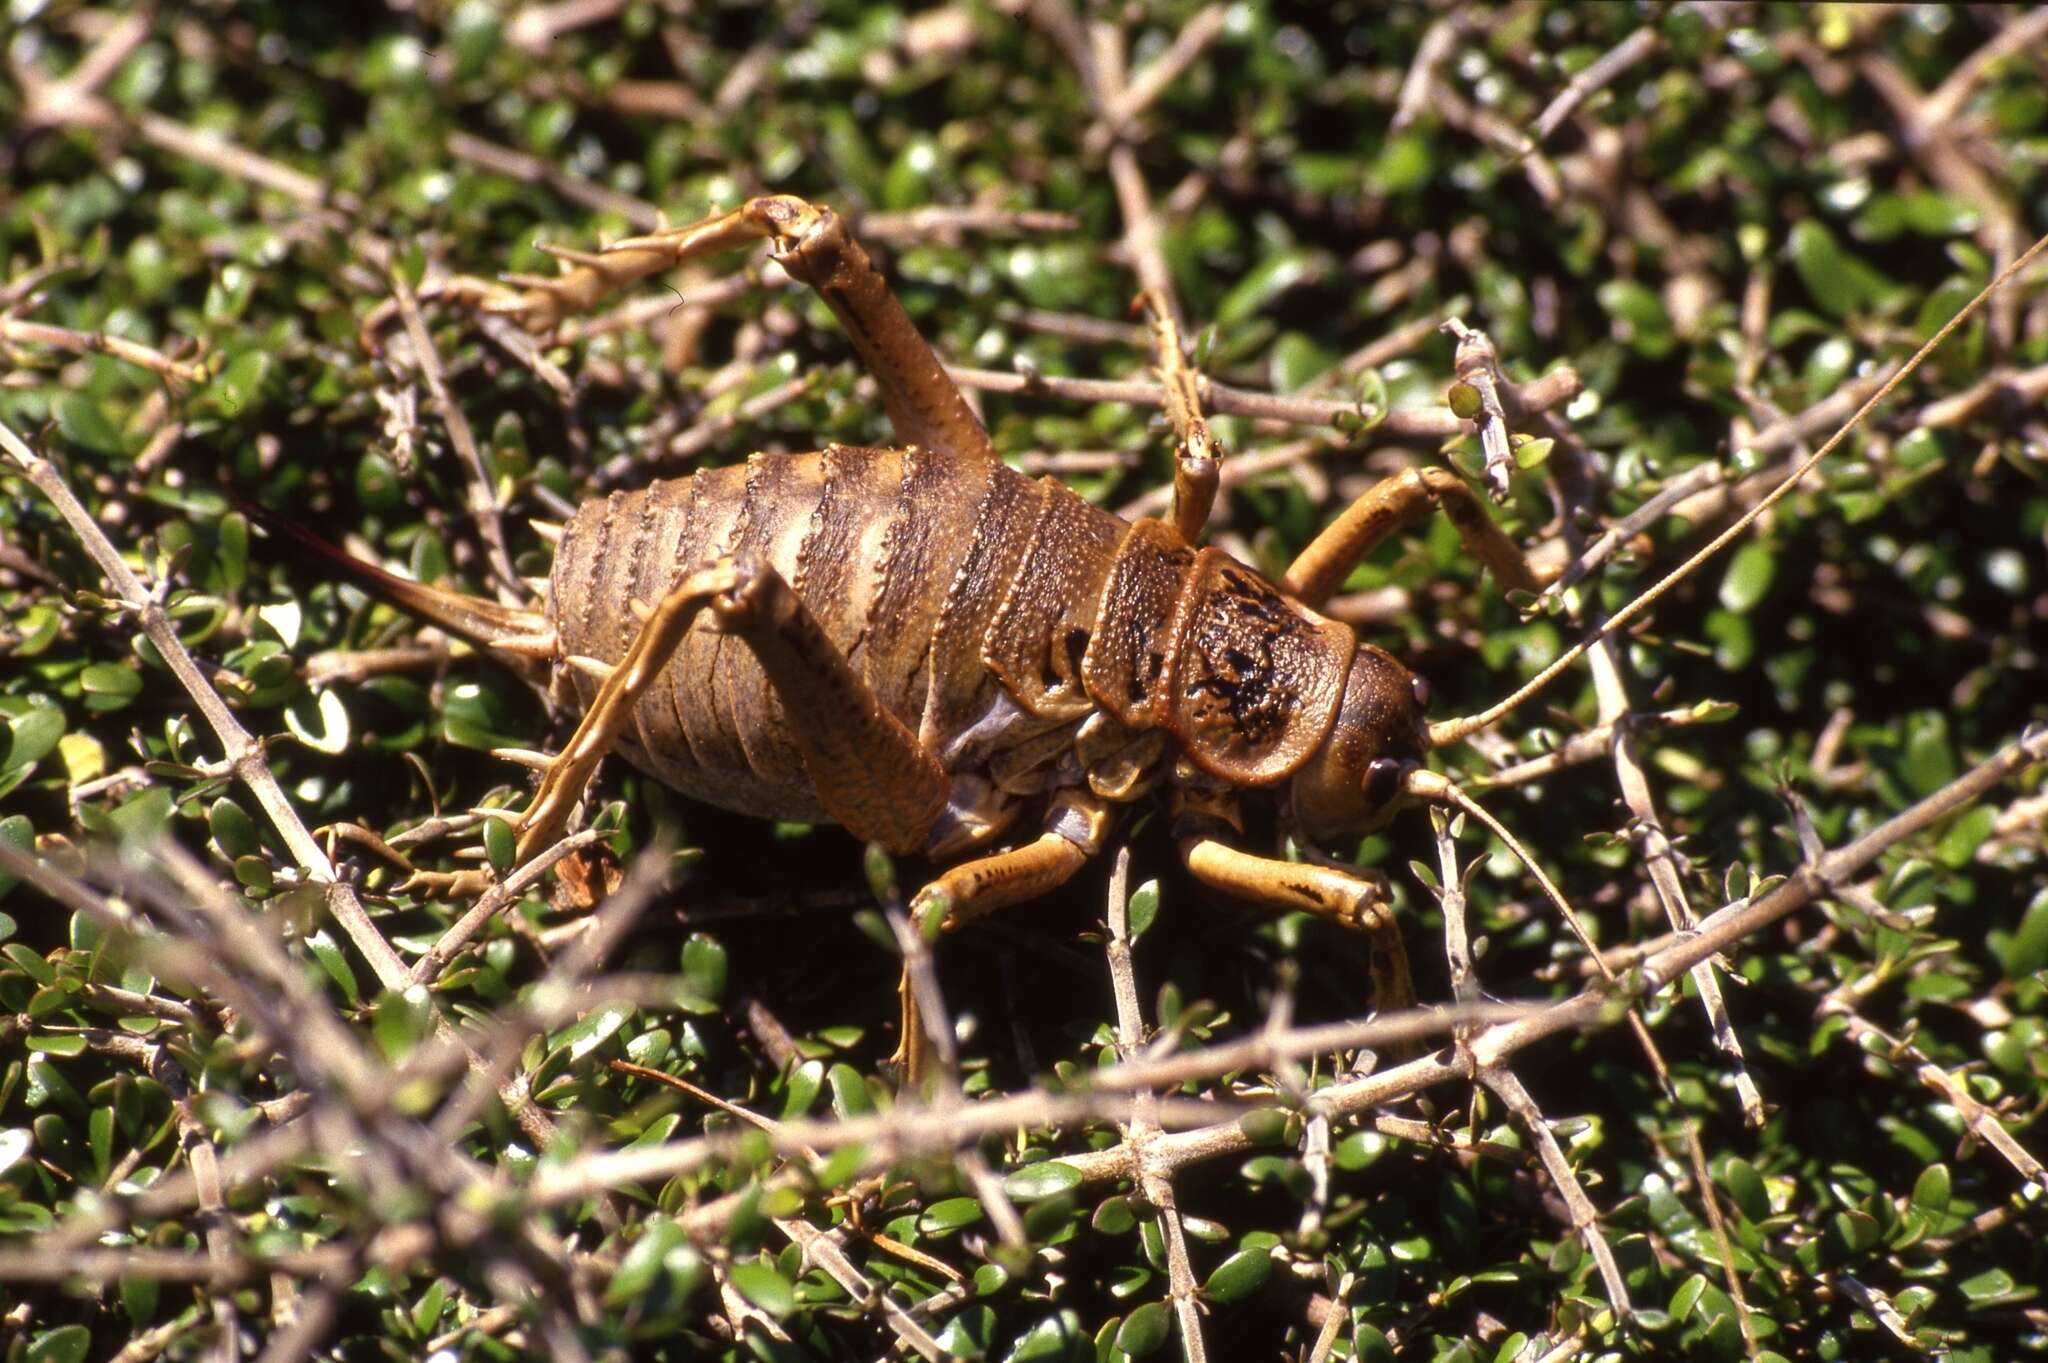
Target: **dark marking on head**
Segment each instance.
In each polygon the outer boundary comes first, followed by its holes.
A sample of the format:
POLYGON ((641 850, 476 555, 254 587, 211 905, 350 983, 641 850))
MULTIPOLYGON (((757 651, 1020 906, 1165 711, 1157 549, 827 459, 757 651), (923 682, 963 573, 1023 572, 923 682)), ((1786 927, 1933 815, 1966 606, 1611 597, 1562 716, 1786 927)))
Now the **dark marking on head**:
POLYGON ((1221 701, 1232 727, 1250 745, 1261 746, 1275 739, 1287 724, 1296 702, 1295 690, 1275 659, 1275 640, 1301 631, 1302 619, 1288 609, 1271 587, 1240 569, 1226 568, 1218 577, 1222 588, 1211 597, 1218 609, 1205 613, 1193 642, 1203 667, 1183 687, 1189 700, 1206 696, 1221 701))

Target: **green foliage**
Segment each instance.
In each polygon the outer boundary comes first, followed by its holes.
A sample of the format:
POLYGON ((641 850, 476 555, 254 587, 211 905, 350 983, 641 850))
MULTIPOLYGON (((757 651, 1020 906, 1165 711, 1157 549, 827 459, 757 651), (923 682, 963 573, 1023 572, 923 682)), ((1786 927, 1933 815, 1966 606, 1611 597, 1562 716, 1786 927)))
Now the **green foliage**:
MULTIPOLYGON (((842 209, 950 362, 1057 378, 1144 378, 1123 217, 1085 79, 1048 28, 979 1, 914 13, 863 0, 683 6, 631 0, 597 21, 534 37, 560 7, 435 0, 376 13, 278 0, 157 7, 90 99, 61 107, 48 91, 116 28, 116 7, 52 0, 10 7, 0 153, 0 418, 52 460, 132 565, 408 967, 468 909, 416 893, 408 871, 511 867, 526 784, 491 748, 559 748, 571 721, 516 677, 257 536, 233 499, 258 500, 410 577, 489 592, 475 493, 502 505, 517 570, 544 576, 548 546, 525 528, 609 489, 765 451, 891 438, 825 305, 785 287, 748 290, 697 320, 651 285, 627 325, 523 358, 435 291, 449 276, 552 271, 540 242, 582 247, 786 190, 842 209), (415 287, 484 472, 469 473, 394 324, 378 357, 358 340, 392 292, 379 256, 415 287), (964 207, 1070 214, 1072 230, 909 229, 877 215, 964 207), (29 323, 132 342, 199 369, 189 381, 29 332, 29 323)), ((1170 1224, 1137 1178, 1101 1173, 1126 1112, 1012 1122, 915 1151, 893 1142, 896 937, 883 916, 930 868, 871 863, 838 831, 719 815, 610 764, 590 846, 467 940, 429 985, 388 989, 48 500, 0 463, 0 837, 157 927, 141 932, 0 876, 0 1349, 10 1361, 102 1357, 147 1336, 165 1359, 209 1356, 224 1322, 256 1353, 293 1317, 334 1309, 317 1357, 567 1356, 725 1358, 878 1357, 893 1340, 880 1292, 958 1358, 1120 1361, 1179 1349, 1170 1224), (152 851, 168 838, 288 964, 230 997, 198 981, 232 952, 201 932, 152 851), (617 995, 584 998, 552 976, 624 869, 651 848, 670 858, 665 888, 607 958, 617 995), (84 1230, 103 1189, 137 1195, 195 1171, 202 1150, 268 1160, 209 1213, 185 1198, 84 1230), (558 1129, 548 1147, 440 1047, 458 1026, 558 1129), (50 1273, 57 1256, 144 1251, 203 1265, 217 1239, 246 1273, 50 1273), (405 1076, 370 1099, 306 1060, 339 1035, 405 1076), (528 1196, 595 1150, 651 1161, 609 1191, 528 1196), (806 1133, 779 1153, 747 1114, 806 1133), (819 1233, 873 1290, 849 1290, 819 1233), (144 950, 169 932, 199 957, 144 950)), ((1570 364, 1584 391, 1517 424, 1506 530, 1556 552, 1683 481, 1695 490, 1565 600, 1507 601, 1441 518, 1385 543, 1331 609, 1432 679, 1436 718, 1493 702, 1653 581, 1766 486, 2046 225, 2048 107, 2034 50, 1966 65, 2012 14, 1951 7, 1242 4, 1125 128, 1202 371, 1236 386, 1340 402, 1323 429, 1214 418, 1235 458, 1309 445, 1229 489, 1214 538, 1276 573, 1372 479, 1425 460, 1476 470, 1478 446, 1383 431, 1389 410, 1477 410, 1434 323, 1454 314, 1489 334, 1515 384, 1570 364), (1526 156, 1522 140, 1552 97, 1644 23, 1658 39, 1526 156), (1931 134, 1910 107, 1938 89, 1959 101, 1931 134)), ((2048 904, 2039 768, 1891 846, 1849 885, 1727 954, 1729 1005, 1767 1120, 1750 1130, 1690 979, 1639 1006, 1670 1067, 1656 1079, 1624 1026, 1550 1036, 1514 1060, 1600 1220, 1636 1316, 1620 1320, 1595 1255, 1565 1225, 1530 1135, 1486 1090, 1444 1086, 1386 1112, 1318 1121, 1316 1097, 1370 1066, 1354 1053, 1187 1079, 1162 1098, 1229 1102, 1226 1152, 1180 1166, 1173 1185, 1210 1357, 1300 1356, 1334 1313, 1332 1358, 1530 1359, 1576 1335, 1586 1358, 1843 1359, 1910 1351, 1969 1361, 2042 1354, 2043 1203, 1987 1132, 2048 1149, 2048 904)), ((1616 651, 1641 727, 1636 745, 1694 912, 1761 895, 1808 854, 1861 838, 2040 721, 2048 488, 2039 415, 2048 344, 2039 271, 1974 321, 1730 553, 1681 586, 1616 651)), ((1331 922, 1238 913, 1190 882, 1160 816, 1137 822, 1128 935, 1160 1055, 1364 1012, 1368 950, 1331 922)), ((1118 1054, 1101 942, 1103 875, 1087 871, 1069 892, 934 945, 959 1034, 958 1103, 1077 1099, 1118 1054)), ((1669 930, 1605 757, 1486 797, 1611 946, 1669 930)), ((997 447, 1020 465, 1099 454, 1070 484, 1111 508, 1171 480, 1170 442, 1148 410, 1029 392, 981 399, 997 447)), ((1580 987, 1583 952, 1506 849, 1466 827, 1466 907, 1479 979, 1490 998, 1555 1001, 1580 987)), ((1344 851, 1386 872, 1424 1002, 1450 998, 1429 821, 1414 814, 1344 851)), ((1583 666, 1443 768, 1473 787, 1603 718, 1583 666)), ((1087 16, 1122 25, 1132 72, 1162 57, 1199 7, 1149 0, 1087 16)))

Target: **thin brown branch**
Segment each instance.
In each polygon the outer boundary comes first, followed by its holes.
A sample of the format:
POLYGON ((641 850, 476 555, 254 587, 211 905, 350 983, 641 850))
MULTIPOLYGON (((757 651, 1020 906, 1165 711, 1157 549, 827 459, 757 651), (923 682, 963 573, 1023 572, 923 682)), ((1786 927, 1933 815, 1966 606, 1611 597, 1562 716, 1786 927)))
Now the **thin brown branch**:
POLYGON ((0 342, 47 346, 79 354, 103 354, 146 369, 172 384, 195 386, 206 383, 210 377, 205 361, 180 361, 143 344, 101 332, 87 332, 0 315, 0 342))
MULTIPOLYGON (((1169 1171, 1156 1166, 1147 1158, 1150 1144, 1157 1132, 1156 1099, 1148 1088, 1133 1092, 1129 1116, 1124 1126, 1124 1143, 1136 1163, 1139 1187, 1152 1206, 1166 1253, 1170 1295, 1188 1363, 1203 1363, 1207 1355, 1196 1282, 1169 1171)), ((1145 1028, 1136 990, 1128 917, 1130 851, 1127 845, 1118 847, 1109 890, 1106 949, 1117 1015, 1116 1048, 1120 1062, 1128 1063, 1138 1056, 1145 1043, 1145 1028)))
MULTIPOLYGON (((1517 764, 1471 778, 1471 784, 1483 788, 1500 788, 1542 779, 1565 769, 1607 756, 1613 750, 1616 723, 1604 722, 1568 738, 1551 751, 1517 764)), ((1666 727, 1682 727, 1716 720, 1731 712, 1729 706, 1709 701, 1685 709, 1651 713, 1631 713, 1626 721, 1639 732, 1666 727)))
POLYGON ((409 973, 410 983, 429 986, 487 923, 522 896, 562 859, 600 841, 606 836, 602 830, 587 829, 565 836, 512 871, 503 880, 491 885, 462 917, 448 927, 427 953, 416 960, 409 973))
POLYGON ((495 576, 501 601, 509 605, 524 604, 520 577, 511 560, 504 535, 503 506, 465 414, 448 389, 443 363, 430 335, 411 286, 400 269, 392 269, 387 276, 398 311, 412 345, 413 357, 457 454, 469 477, 469 509, 476 519, 495 576))
MULTIPOLYGON (((1403 407, 1382 413, 1353 401, 1272 394, 1239 388, 1199 375, 1196 389, 1207 412, 1301 425, 1342 427, 1348 420, 1365 419, 1376 433, 1439 440, 1470 433, 1471 426, 1444 407, 1403 407)), ((995 371, 948 364, 947 375, 962 386, 990 392, 1042 396, 1085 402, 1121 402, 1144 407, 1165 407, 1166 395, 1163 386, 1146 380, 1103 380, 995 371)), ((1563 365, 1537 379, 1507 386, 1506 392, 1514 397, 1509 413, 1546 411, 1578 394, 1582 385, 1577 372, 1563 365)))
POLYGON ((1661 49, 1662 39, 1654 23, 1645 22, 1614 47, 1589 64, 1569 81, 1541 112, 1531 127, 1524 151, 1532 151, 1543 143, 1589 98, 1637 63, 1661 49))

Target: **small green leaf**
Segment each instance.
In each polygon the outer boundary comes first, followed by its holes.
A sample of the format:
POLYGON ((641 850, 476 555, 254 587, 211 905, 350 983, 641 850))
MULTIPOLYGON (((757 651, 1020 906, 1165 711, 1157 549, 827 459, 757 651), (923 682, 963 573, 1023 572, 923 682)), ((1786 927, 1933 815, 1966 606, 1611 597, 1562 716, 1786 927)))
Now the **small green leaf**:
POLYGON ((54 406, 59 431, 70 442, 98 454, 117 456, 123 453, 123 444, 118 430, 95 397, 85 392, 73 390, 62 394, 54 406))
POLYGON ((1943 833, 1936 847, 1935 856, 1942 865, 1953 870, 1961 870, 1972 863, 1978 850, 1992 836, 1999 814, 1998 808, 1987 805, 1977 805, 1956 816, 1943 833))
POLYGON ((1156 919, 1159 903, 1159 886, 1157 880, 1148 880, 1137 887, 1131 894, 1127 914, 1129 937, 1134 946, 1156 919))
POLYGON ((92 1334, 86 1326, 73 1324, 58 1327, 36 1336, 23 1355, 24 1363, 82 1363, 91 1344, 92 1334))
POLYGON ((234 859, 259 853, 261 849, 260 838, 254 822, 232 798, 224 796, 215 801, 208 809, 208 825, 215 842, 224 856, 234 859))
POLYGON ((348 750, 351 729, 348 714, 338 695, 333 690, 322 690, 312 695, 298 698, 285 711, 286 726, 299 741, 315 751, 332 756, 340 755, 348 750))
POLYGON ((1263 1286, 1271 1272, 1272 1257, 1266 1248, 1256 1247, 1243 1249, 1230 1256, 1211 1273, 1202 1289, 1204 1296, 1213 1303, 1226 1304, 1240 1300, 1254 1293, 1263 1286))
POLYGON ((32 765, 52 750, 67 729, 62 709, 54 705, 34 705, 9 720, 10 740, 1 764, 10 769, 32 765))
POLYGON ((151 787, 132 796, 111 812, 110 821, 116 834, 123 839, 150 842, 164 835, 171 821, 174 798, 170 790, 160 787, 151 787))
POLYGON ((54 986, 57 978, 55 970, 44 957, 24 943, 12 942, 0 948, 0 954, 19 968, 28 973, 37 985, 45 987, 54 986))
POLYGON ((1897 286, 1859 257, 1843 248, 1825 226, 1810 217, 1793 225, 1787 247, 1797 273, 1817 304, 1839 318, 1882 302, 1897 292, 1897 286))
POLYGON ((1099 1204, 1091 1219, 1092 1228, 1105 1235, 1126 1235, 1136 1224, 1136 1216, 1129 1198, 1123 1195, 1113 1195, 1099 1204))
POLYGON ((1739 1157, 1731 1157, 1722 1176, 1722 1183, 1744 1216, 1754 1224, 1767 1220, 1770 1214, 1769 1196, 1763 1181, 1751 1163, 1739 1157))
POLYGON ((725 994, 728 978, 728 957, 725 949, 717 939, 707 934, 699 932, 691 935, 683 945, 681 963, 686 986, 693 995, 707 1001, 717 1001, 725 994))
POLYGON ((786 1121, 806 1114, 824 1087, 825 1065, 821 1060, 809 1060, 798 1066, 790 1075, 786 1083, 785 1097, 780 1119, 786 1121))
POLYGON ((1951 1196, 1951 1176, 1946 1164, 1935 1164, 1924 1169, 1915 1182, 1911 1197, 1913 1207, 1931 1217, 1937 1217, 1947 1212, 1951 1196))
POLYGON ((1946 719, 1942 712, 1929 710, 1914 712, 1906 718, 1907 736, 1899 773, 1916 797, 1926 798, 1956 778, 1957 766, 1951 747, 1946 719))
POLYGON ((133 664, 124 663, 94 663, 84 668, 79 675, 79 685, 93 707, 101 709, 117 708, 140 694, 143 684, 139 671, 133 664))
POLYGON ((1775 557, 1770 547, 1757 541, 1742 546, 1732 558, 1720 588, 1719 601, 1725 609, 1738 615, 1750 612, 1767 594, 1775 572, 1775 557))
MULTIPOLYGON (((0 841, 4 841, 14 850, 25 855, 31 854, 34 844, 34 828, 25 815, 15 814, 0 818, 0 841)), ((0 898, 4 898, 18 883, 18 877, 6 871, 0 871, 0 898)), ((15 930, 14 919, 0 913, 0 942, 11 936, 15 930)))
POLYGON ((1332 1159, 1339 1169, 1352 1172, 1364 1169, 1375 1161, 1385 1152, 1387 1145, 1386 1138, 1376 1131, 1358 1131, 1348 1135, 1332 1149, 1332 1159))
POLYGON ((785 1318, 796 1310, 797 1300, 793 1286, 777 1269, 766 1263, 746 1262, 733 1265, 729 1274, 732 1284, 753 1304, 777 1319, 785 1318))
POLYGON ((413 1307, 410 1317, 414 1332, 423 1336, 431 1334, 435 1325, 439 1322, 447 1299, 448 1292, 446 1280, 437 1277, 413 1307))
POLYGON ((1998 1303, 2016 1292, 2018 1285, 2010 1273, 2002 1267, 1993 1267, 1963 1280, 1956 1285, 1967 1300, 1977 1307, 1987 1307, 1998 1303))
POLYGON ((1137 1358, 1151 1354, 1165 1343, 1171 1331, 1172 1319, 1170 1308, 1165 1300, 1156 1300, 1145 1304, 1134 1310, 1117 1331, 1115 1346, 1128 1357, 1137 1358))
POLYGON ((687 1233, 669 1217, 657 1215, 647 1218, 643 1232, 622 1257, 604 1293, 607 1305, 622 1306, 642 1296, 652 1289, 669 1253, 688 1244, 687 1233))
POLYGON ((634 1014, 634 1008, 623 1004, 610 1003, 601 1005, 564 1032, 557 1044, 566 1044, 571 1059, 581 1059, 609 1039, 634 1014))
POLYGON ((1070 1191, 1081 1183, 1081 1173, 1077 1168, 1054 1160, 1029 1164, 1011 1172, 1004 1180, 1004 1190, 1012 1199, 1022 1202, 1040 1201, 1070 1191))
POLYGON ((918 1218, 917 1226, 920 1232, 927 1235, 942 1235, 957 1231, 982 1220, 985 1214, 982 1205, 976 1198, 958 1197, 943 1200, 926 1209, 918 1218))
MULTIPOLYGON (((1995 944, 2008 979, 2019 980, 2048 968, 2048 890, 2043 890, 2034 897, 2010 938, 1995 944)), ((5 825, 0 823, 0 832, 5 832, 5 825)))
POLYGON ((516 837, 509 822, 501 818, 491 817, 485 819, 483 825, 483 842, 487 860, 495 872, 502 877, 512 870, 516 854, 516 837))
POLYGON ((828 1070, 827 1079, 832 1095, 831 1104, 835 1115, 843 1119, 871 1114, 874 1110, 873 1101, 861 1073, 845 1062, 836 1062, 828 1070))
POLYGON ((343 950, 326 928, 319 928, 308 934, 304 939, 307 946, 322 969, 337 985, 352 1008, 360 1005, 361 999, 358 982, 343 950))
POLYGON ((1297 248, 1277 250, 1259 260, 1232 285, 1217 305, 1214 316, 1215 325, 1224 332, 1262 312, 1268 303, 1290 288, 1320 277, 1327 273, 1332 262, 1328 256, 1320 252, 1297 248))

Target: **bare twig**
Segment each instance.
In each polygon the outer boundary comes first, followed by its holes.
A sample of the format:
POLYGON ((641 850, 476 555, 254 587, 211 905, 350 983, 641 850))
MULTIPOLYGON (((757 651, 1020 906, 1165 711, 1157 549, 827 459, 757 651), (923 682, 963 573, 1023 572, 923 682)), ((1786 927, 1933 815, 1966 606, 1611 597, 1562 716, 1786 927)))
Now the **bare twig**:
MULTIPOLYGON (((1438 440, 1468 433, 1469 425, 1444 407, 1403 407, 1382 413, 1353 401, 1266 393, 1234 387, 1204 376, 1197 376, 1197 391, 1206 411, 1291 424, 1342 428, 1350 420, 1367 420, 1375 432, 1438 440)), ((1118 402, 1147 407, 1165 407, 1167 394, 1161 385, 1143 380, 1104 380, 1001 372, 949 364, 947 374, 962 386, 995 393, 1035 395, 1085 402, 1118 402)), ((1545 411, 1575 396, 1582 386, 1577 372, 1568 367, 1559 367, 1535 380, 1507 387, 1517 409, 1527 412, 1545 411)))
POLYGON ((509 605, 524 604, 520 578, 512 563, 504 536, 502 504, 466 417, 448 390, 443 364, 422 317, 416 296, 400 269, 386 272, 394 299, 412 345, 414 358, 457 454, 469 476, 469 507, 477 522, 496 580, 500 600, 509 605))
MULTIPOLYGON (((1207 1356, 1196 1283, 1169 1171, 1150 1163, 1148 1147, 1157 1133, 1156 1100, 1148 1089, 1135 1091, 1123 1138, 1136 1164, 1140 1189, 1154 1210, 1165 1248, 1171 1298, 1181 1336, 1184 1355, 1192 1363, 1203 1363, 1207 1356)), ((1129 847, 1118 847, 1109 890, 1107 952, 1117 1016, 1116 1045, 1119 1060, 1128 1064, 1144 1046, 1145 1030, 1136 991, 1128 923, 1129 847)))
POLYGON ((1644 23, 1612 48, 1575 75, 1541 112, 1531 127, 1523 153, 1534 150, 1550 137, 1587 99, 1617 78, 1629 68, 1661 48, 1663 40, 1654 23, 1644 23))
POLYGON ((204 361, 187 362, 175 359, 140 343, 100 332, 87 332, 0 315, 0 343, 43 345, 82 354, 104 354, 148 370, 170 383, 195 386, 207 382, 210 376, 204 361))

